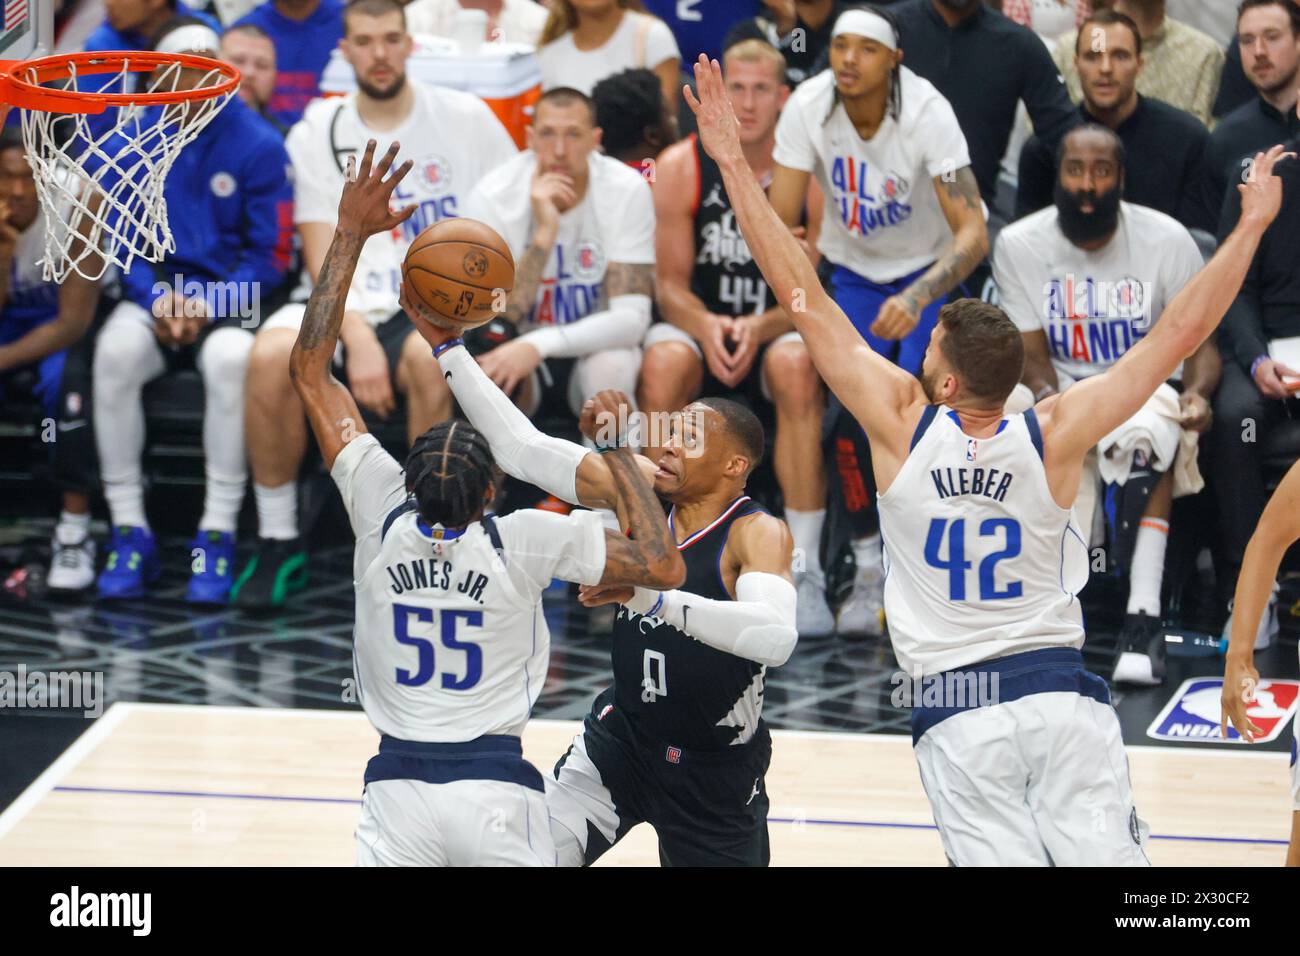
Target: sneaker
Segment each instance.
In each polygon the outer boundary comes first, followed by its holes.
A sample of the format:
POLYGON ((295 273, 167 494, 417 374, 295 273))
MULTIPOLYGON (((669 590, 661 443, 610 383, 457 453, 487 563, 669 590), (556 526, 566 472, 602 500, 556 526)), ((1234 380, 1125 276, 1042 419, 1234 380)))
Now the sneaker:
POLYGON ((60 523, 56 528, 52 544, 53 554, 46 584, 50 589, 64 591, 83 591, 95 583, 95 542, 86 531, 60 523))
POLYGON ((238 607, 252 609, 264 609, 282 606, 290 594, 302 590, 308 582, 307 555, 300 538, 289 539, 258 539, 255 552, 230 590, 230 603, 238 607))
POLYGON ((850 594, 840 606, 835 627, 836 633, 859 636, 878 636, 884 633, 883 574, 878 566, 858 570, 850 594))
POLYGON ((824 578, 820 573, 816 574, 805 572, 798 575, 796 584, 797 590, 796 621, 798 634, 802 637, 826 637, 834 632, 836 623, 826 599, 824 578))
POLYGON ((156 541, 152 532, 142 527, 122 525, 113 529, 107 561, 97 580, 98 598, 106 600, 113 600, 140 597, 144 596, 146 586, 157 582, 161 573, 156 541))
POLYGON ((1117 644, 1117 654, 1113 677, 1114 682, 1136 684, 1146 686, 1157 686, 1163 683, 1165 675, 1165 641, 1159 620, 1143 612, 1126 614, 1117 644))
MULTIPOLYGON (((1279 586, 1275 581, 1268 603, 1259 623, 1257 630, 1254 650, 1259 651, 1264 650, 1271 646, 1273 639, 1278 635, 1280 628, 1277 606, 1279 586)), ((1230 604, 1230 613, 1222 631, 1221 646, 1225 651, 1230 637, 1233 617, 1230 604)))
POLYGON ((235 540, 232 533, 200 530, 190 545, 192 572, 186 594, 186 602, 197 604, 228 604, 232 585, 235 551, 235 540))

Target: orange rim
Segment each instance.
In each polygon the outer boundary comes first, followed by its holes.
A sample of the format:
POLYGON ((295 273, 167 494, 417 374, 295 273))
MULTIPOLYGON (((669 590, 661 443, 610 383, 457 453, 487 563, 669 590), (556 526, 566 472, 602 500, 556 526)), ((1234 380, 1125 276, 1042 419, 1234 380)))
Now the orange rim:
POLYGON ((212 58, 188 54, 171 54, 148 51, 97 51, 81 53, 62 54, 25 60, 0 60, 0 101, 23 109, 49 112, 97 114, 111 106, 150 105, 195 101, 221 96, 235 91, 241 79, 240 71, 232 65, 212 58), (129 72, 147 72, 177 63, 184 67, 218 72, 226 78, 217 85, 192 90, 148 93, 105 93, 50 89, 40 85, 69 78, 74 68, 79 76, 122 72, 124 65, 129 72), (30 80, 31 72, 35 70, 35 81, 30 80))

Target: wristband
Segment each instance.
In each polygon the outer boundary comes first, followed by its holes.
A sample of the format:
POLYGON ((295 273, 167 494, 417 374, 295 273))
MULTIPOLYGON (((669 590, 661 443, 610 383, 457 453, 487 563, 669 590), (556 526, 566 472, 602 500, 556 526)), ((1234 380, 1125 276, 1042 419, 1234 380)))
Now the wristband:
POLYGON ((658 598, 644 616, 654 617, 662 608, 664 601, 664 592, 659 592, 658 598))
POLYGON ((432 349, 432 354, 435 359, 448 350, 456 346, 465 344, 463 339, 458 336, 442 343, 432 349))
POLYGON ((1255 378, 1259 366, 1264 362, 1270 359, 1270 356, 1266 354, 1262 354, 1254 359, 1250 367, 1250 374, 1252 379, 1255 378))

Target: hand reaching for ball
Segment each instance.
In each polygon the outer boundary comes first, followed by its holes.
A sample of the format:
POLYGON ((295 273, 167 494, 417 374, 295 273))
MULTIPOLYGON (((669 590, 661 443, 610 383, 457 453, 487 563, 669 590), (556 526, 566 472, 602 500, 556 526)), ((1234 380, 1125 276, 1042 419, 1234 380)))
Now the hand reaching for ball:
POLYGON ((372 139, 368 141, 358 170, 355 155, 349 156, 344 186, 338 209, 338 229, 352 229, 367 237, 391 230, 411 217, 419 206, 412 203, 395 213, 389 208, 394 188, 409 172, 413 164, 409 159, 396 169, 390 177, 385 178, 400 148, 400 143, 393 142, 377 164, 371 167, 377 142, 372 139))

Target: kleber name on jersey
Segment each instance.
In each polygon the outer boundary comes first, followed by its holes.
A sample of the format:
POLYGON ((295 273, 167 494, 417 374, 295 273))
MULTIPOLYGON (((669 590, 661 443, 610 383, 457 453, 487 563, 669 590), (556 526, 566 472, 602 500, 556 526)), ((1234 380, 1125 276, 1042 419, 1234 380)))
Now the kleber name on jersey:
POLYGON ((1149 331, 1152 297, 1149 283, 1130 276, 1115 280, 1100 280, 1088 275, 1079 276, 1069 273, 1062 277, 1050 279, 1044 288, 1044 326, 1053 357, 1091 363, 1115 362, 1149 331))
POLYGON ((576 321, 598 310, 601 306, 606 260, 603 247, 597 240, 582 239, 572 245, 558 244, 555 249, 555 275, 541 281, 533 320, 539 324, 565 324, 576 321))
POLYGON ((913 208, 907 201, 910 196, 910 183, 897 173, 872 169, 867 162, 848 156, 835 156, 832 161, 830 178, 834 203, 842 225, 852 234, 865 237, 880 229, 899 225, 911 219, 913 208))
MULTIPOLYGON (((1184 681, 1147 730, 1148 736, 1158 740, 1173 741, 1204 741, 1235 743, 1245 742, 1229 723, 1227 739, 1221 734, 1222 702, 1222 678, 1193 678, 1184 681)), ((1294 716, 1300 691, 1300 680, 1262 679, 1255 690, 1256 701, 1248 707, 1247 715, 1262 731, 1256 742, 1266 743, 1277 739, 1294 716)))

